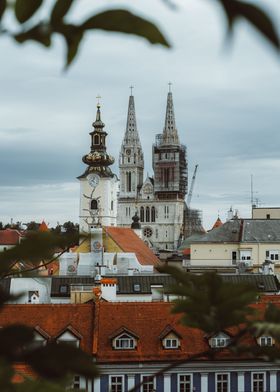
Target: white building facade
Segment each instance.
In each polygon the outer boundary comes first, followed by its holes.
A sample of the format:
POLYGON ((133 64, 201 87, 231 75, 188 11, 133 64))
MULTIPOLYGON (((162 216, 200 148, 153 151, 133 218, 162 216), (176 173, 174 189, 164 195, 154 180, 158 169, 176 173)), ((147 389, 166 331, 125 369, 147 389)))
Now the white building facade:
POLYGON ((121 148, 119 159, 120 181, 120 193, 118 201, 118 211, 117 222, 118 226, 130 227, 135 211, 139 215, 142 228, 143 239, 156 250, 163 249, 176 249, 180 243, 184 230, 185 197, 187 192, 187 171, 186 150, 185 146, 181 145, 179 139, 175 121, 172 93, 169 91, 167 99, 166 115, 163 133, 156 136, 156 141, 153 147, 153 161, 154 177, 148 177, 143 182, 144 162, 143 152, 137 128, 134 98, 131 94, 129 98, 128 112, 126 129, 121 148))

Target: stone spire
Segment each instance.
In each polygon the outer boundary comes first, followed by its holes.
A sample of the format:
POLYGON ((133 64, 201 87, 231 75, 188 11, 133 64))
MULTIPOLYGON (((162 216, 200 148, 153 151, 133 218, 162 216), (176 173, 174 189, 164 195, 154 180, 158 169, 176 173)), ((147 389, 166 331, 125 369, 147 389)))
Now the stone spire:
POLYGON ((124 137, 123 142, 124 145, 137 146, 141 148, 141 144, 139 136, 137 129, 136 116, 135 108, 134 97, 132 94, 132 86, 131 89, 131 94, 129 98, 126 129, 124 137))
POLYGON ((167 97, 167 103, 166 110, 165 123, 164 127, 163 132, 162 142, 165 144, 180 144, 180 143, 176 126, 175 119, 173 100, 171 89, 171 83, 169 83, 169 91, 167 97))

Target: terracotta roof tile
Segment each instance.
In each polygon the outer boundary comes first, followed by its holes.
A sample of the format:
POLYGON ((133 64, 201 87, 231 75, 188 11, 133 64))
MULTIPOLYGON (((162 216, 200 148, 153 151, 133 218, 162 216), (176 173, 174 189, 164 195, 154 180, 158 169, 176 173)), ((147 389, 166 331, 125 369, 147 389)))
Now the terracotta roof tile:
POLYGON ((150 248, 137 236, 133 230, 129 228, 115 227, 106 227, 106 232, 117 244, 125 253, 136 253, 137 258, 141 265, 151 265, 155 266, 160 261, 154 254, 150 248))
POLYGON ((43 220, 38 229, 38 231, 43 232, 48 232, 49 230, 48 226, 47 225, 44 220, 43 220))
POLYGON ((19 231, 12 229, 8 229, 4 230, 0 230, 0 245, 15 245, 19 243, 21 235, 19 231))
POLYGON ((31 367, 23 363, 17 363, 13 366, 15 373, 12 379, 12 382, 15 383, 15 384, 24 382, 27 379, 33 379, 37 377, 31 367))
POLYGON ((64 330, 70 325, 81 337, 81 348, 91 354, 93 331, 93 317, 94 307, 90 304, 28 304, 16 305, 8 304, 0 311, 0 326, 4 326, 16 323, 23 324, 35 328, 35 327, 39 328, 52 338, 56 338, 64 330))
POLYGON ((223 225, 223 224, 220 218, 218 217, 211 230, 212 230, 219 227, 223 225))

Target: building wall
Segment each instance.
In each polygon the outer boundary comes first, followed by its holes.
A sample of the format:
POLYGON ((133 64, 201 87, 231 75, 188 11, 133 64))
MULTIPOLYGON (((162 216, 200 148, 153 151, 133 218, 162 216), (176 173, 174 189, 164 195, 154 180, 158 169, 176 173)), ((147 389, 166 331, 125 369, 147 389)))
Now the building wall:
POLYGON ((90 204, 92 199, 99 199, 99 211, 96 215, 96 223, 98 222, 97 215, 99 215, 100 219, 100 223, 104 226, 116 226, 117 222, 117 203, 118 181, 117 177, 108 178, 101 177, 99 183, 94 190, 89 184, 86 178, 80 178, 80 232, 88 233, 88 225, 85 220, 92 222, 90 211, 90 204))
POLYGON ((280 207, 271 208, 267 207, 268 208, 252 208, 252 219, 280 219, 280 207))
POLYGON ((40 277, 32 278, 11 278, 10 293, 12 295, 16 295, 21 294, 21 296, 14 301, 9 301, 9 303, 28 304, 29 299, 28 295, 29 291, 39 291, 39 303, 51 303, 51 278, 45 277, 40 278, 40 277))

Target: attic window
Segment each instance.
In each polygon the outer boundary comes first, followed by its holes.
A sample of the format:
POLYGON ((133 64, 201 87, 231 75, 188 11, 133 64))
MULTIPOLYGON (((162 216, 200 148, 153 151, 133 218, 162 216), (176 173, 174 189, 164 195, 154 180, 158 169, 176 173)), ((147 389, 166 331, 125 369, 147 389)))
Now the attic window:
POLYGON ((75 347, 79 347, 79 343, 80 343, 78 338, 68 330, 67 330, 55 340, 59 344, 64 343, 62 344, 67 344, 75 347))
POLYGON ((213 347, 226 347, 229 345, 230 341, 230 337, 227 335, 223 333, 221 333, 212 337, 209 341, 210 346, 213 347))
POLYGON ((163 341, 163 345, 165 349, 177 349, 179 346, 179 339, 177 338, 165 338, 163 341))
POLYGON ((140 284, 134 284, 133 286, 133 290, 136 292, 140 292, 141 288, 140 284))
POLYGON ((124 333, 120 335, 113 340, 113 348, 121 350, 121 349, 126 350, 135 349, 136 347, 136 339, 128 334, 126 333, 124 333))
POLYGON ((270 336, 262 336, 258 338, 258 344, 263 347, 267 346, 271 346, 270 347, 274 345, 273 338, 270 336))

